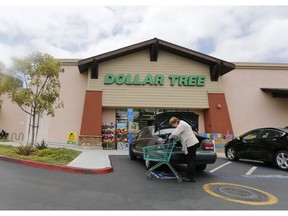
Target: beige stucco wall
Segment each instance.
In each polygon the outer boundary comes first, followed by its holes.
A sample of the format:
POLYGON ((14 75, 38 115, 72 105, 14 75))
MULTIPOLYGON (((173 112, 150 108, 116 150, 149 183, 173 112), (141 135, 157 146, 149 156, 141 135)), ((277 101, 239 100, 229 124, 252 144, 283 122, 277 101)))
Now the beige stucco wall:
POLYGON ((236 69, 221 77, 220 80, 224 90, 231 120, 235 137, 236 136, 248 131, 248 130, 260 127, 283 127, 288 126, 288 98, 273 98, 271 93, 265 93, 259 88, 287 88, 288 78, 288 64, 276 64, 254 63, 236 63, 236 69))
POLYGON ((0 130, 4 130, 9 133, 8 139, 12 139, 22 141, 25 139, 26 124, 29 120, 26 115, 16 104, 12 104, 11 100, 9 99, 7 95, 2 95, 1 98, 3 101, 2 105, 0 109, 0 130))
POLYGON ((125 107, 142 108, 191 109, 203 109, 208 108, 208 99, 207 92, 222 92, 218 82, 211 82, 210 77, 209 66, 160 50, 158 56, 158 62, 152 62, 151 63, 149 49, 121 57, 108 61, 99 64, 99 78, 90 80, 89 89, 103 90, 103 107, 125 107), (120 85, 114 84, 108 85, 104 85, 104 79, 107 72, 115 75, 120 74, 129 74, 133 77, 137 74, 139 74, 139 80, 143 81, 147 74, 155 75, 157 74, 164 75, 164 86, 144 85, 120 85), (201 87, 197 86, 170 86, 169 75, 205 76, 206 75, 205 86, 201 87))
POLYGON ((88 73, 80 74, 78 68, 77 64, 77 60, 62 60, 62 69, 64 69, 64 72, 60 74, 61 88, 60 96, 64 103, 64 108, 57 109, 55 113, 55 117, 49 117, 42 119, 47 123, 41 125, 41 134, 39 134, 39 140, 41 137, 52 142, 59 142, 63 143, 67 142, 67 138, 68 132, 76 132, 79 137, 82 118, 83 108, 84 104, 85 94, 87 87, 88 73))
MULTIPOLYGON (((77 65, 78 60, 62 60, 62 68, 64 72, 60 73, 61 91, 60 90, 61 99, 64 103, 64 108, 57 109, 55 113, 55 117, 45 116, 41 119, 38 135, 38 141, 44 140, 48 142, 53 142, 66 143, 68 132, 76 132, 79 136, 80 131, 85 94, 85 91, 87 87, 88 73, 80 74, 77 65)), ((13 104, 5 97, 0 112, 0 129, 4 129, 11 133, 23 133, 24 137, 23 141, 27 141, 27 136, 29 121, 28 115, 23 112, 17 105, 13 104)), ((12 139, 12 135, 7 138, 12 139)))

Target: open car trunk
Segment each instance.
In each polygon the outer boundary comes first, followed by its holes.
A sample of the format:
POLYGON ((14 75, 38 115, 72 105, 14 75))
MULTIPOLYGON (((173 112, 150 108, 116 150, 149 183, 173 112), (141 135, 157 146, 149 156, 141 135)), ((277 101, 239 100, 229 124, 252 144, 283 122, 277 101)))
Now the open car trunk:
POLYGON ((159 114, 155 116, 155 132, 165 129, 173 128, 172 127, 169 123, 169 121, 171 117, 175 117, 186 122, 191 126, 194 131, 198 131, 198 120, 199 116, 196 114, 192 112, 188 112, 166 112, 159 114))

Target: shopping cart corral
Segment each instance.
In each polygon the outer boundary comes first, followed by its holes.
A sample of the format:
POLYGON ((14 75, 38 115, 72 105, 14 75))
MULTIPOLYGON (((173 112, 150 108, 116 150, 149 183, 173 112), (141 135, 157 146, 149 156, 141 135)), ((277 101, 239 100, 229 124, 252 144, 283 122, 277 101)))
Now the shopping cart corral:
POLYGON ((182 180, 181 176, 170 163, 170 159, 172 154, 172 152, 176 144, 179 140, 179 138, 176 138, 176 139, 168 141, 168 143, 160 145, 156 145, 144 147, 143 150, 143 156, 144 160, 149 161, 158 162, 147 171, 147 177, 148 179, 152 179, 152 172, 159 167, 165 164, 168 166, 173 173, 177 179, 177 182, 181 184, 182 180))

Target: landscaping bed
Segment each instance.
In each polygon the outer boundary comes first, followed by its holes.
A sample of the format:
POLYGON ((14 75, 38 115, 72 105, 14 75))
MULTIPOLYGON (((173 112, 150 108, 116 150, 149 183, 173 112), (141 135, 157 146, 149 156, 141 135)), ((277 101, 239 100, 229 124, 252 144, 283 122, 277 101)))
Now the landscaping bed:
POLYGON ((0 145, 0 155, 16 158, 28 160, 57 165, 66 165, 68 164, 78 156, 81 152, 75 150, 63 148, 49 148, 41 149, 33 148, 31 151, 30 155, 25 155, 17 153, 18 151, 19 153, 19 147, 17 147, 9 145, 0 145))

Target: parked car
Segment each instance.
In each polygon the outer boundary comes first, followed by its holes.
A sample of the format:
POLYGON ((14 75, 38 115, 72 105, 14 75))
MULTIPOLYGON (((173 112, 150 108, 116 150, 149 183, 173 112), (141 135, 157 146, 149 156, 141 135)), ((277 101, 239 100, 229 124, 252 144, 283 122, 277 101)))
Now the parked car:
MULTIPOLYGON (((187 122, 192 127, 198 124, 196 122, 196 118, 198 123, 198 116, 192 112, 165 112, 155 116, 155 126, 148 126, 142 129, 138 134, 129 147, 129 154, 131 160, 135 160, 139 158, 143 159, 143 147, 154 145, 159 145, 164 144, 169 136, 175 129, 170 126, 169 121, 172 116, 176 117, 187 122)), ((207 164, 212 164, 216 161, 217 157, 215 150, 215 146, 213 142, 209 138, 196 135, 199 141, 198 147, 196 153, 196 168, 198 171, 202 171, 206 169, 207 164)), ((182 150, 182 146, 180 142, 178 142, 175 147, 172 153, 170 163, 185 164, 185 155, 182 150)), ((147 168, 150 168, 154 163, 150 161, 145 161, 147 168)))
POLYGON ((258 128, 250 131, 242 135, 237 137, 231 141, 227 142, 225 146, 225 152, 226 156, 229 160, 236 161, 240 159, 250 159, 262 161, 266 163, 275 163, 279 168, 284 170, 288 170, 288 129, 284 128, 258 128))

